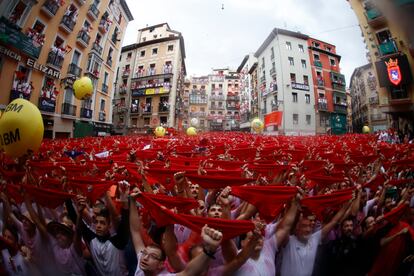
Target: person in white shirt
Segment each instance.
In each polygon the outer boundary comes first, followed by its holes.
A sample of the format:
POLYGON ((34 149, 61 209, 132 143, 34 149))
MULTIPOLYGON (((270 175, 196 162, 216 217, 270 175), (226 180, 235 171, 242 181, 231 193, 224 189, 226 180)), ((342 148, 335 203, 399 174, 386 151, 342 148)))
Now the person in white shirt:
POLYGON ((283 249, 283 257, 281 271, 281 276, 288 276, 292 275, 299 276, 310 276, 312 275, 314 263, 318 246, 321 240, 327 236, 327 235, 340 220, 344 215, 346 211, 350 206, 349 202, 341 208, 331 220, 331 221, 322 227, 322 229, 314 233, 310 221, 307 216, 300 215, 295 231, 295 235, 290 235, 284 248, 283 249))

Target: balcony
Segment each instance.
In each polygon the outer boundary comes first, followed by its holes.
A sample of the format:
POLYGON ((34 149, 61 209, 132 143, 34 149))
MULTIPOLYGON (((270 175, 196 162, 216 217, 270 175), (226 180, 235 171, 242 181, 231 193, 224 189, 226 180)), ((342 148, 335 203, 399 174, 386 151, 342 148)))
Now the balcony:
POLYGON ((390 41, 382 43, 379 45, 379 49, 381 56, 385 56, 390 55, 397 53, 398 53, 398 49, 396 46, 396 45, 395 41, 391 39, 390 41))
POLYGON ((372 105, 378 105, 379 103, 379 98, 378 96, 374 96, 369 98, 369 103, 372 105))
POLYGON ((90 37, 87 32, 83 31, 81 31, 78 33, 77 40, 78 44, 82 46, 83 48, 87 48, 89 44, 90 38, 90 37))
POLYGON ((67 103, 63 103, 62 105, 62 109, 61 113, 62 115, 66 115, 75 117, 76 115, 77 106, 67 103))
POLYGON ((97 20, 99 16, 99 11, 95 3, 94 3, 90 5, 87 15, 93 20, 97 20))
POLYGON ((168 105, 164 105, 163 103, 159 103, 158 109, 158 113, 169 113, 170 108, 169 107, 168 105))
POLYGON ((42 7, 41 11, 48 17, 51 18, 55 16, 60 6, 59 7, 58 1, 52 0, 46 0, 42 7))
POLYGON ((102 85, 102 92, 104 93, 108 93, 108 85, 104 83, 102 85))
POLYGON ((260 83, 265 83, 266 82, 266 78, 265 75, 260 78, 260 83))
POLYGON ((81 6, 83 6, 86 2, 86 0, 74 0, 81 6))
POLYGON ((223 95, 211 95, 210 98, 210 100, 215 101, 223 101, 225 100, 225 96, 223 95))
POLYGON ((83 107, 82 107, 80 111, 81 112, 80 115, 81 118, 90 119, 91 119, 93 115, 93 111, 90 109, 83 107))
POLYGON ((373 7, 371 8, 367 8, 366 11, 366 15, 368 23, 370 26, 375 28, 379 27, 385 23, 385 18, 382 14, 377 8, 373 7))
POLYGON ((272 61, 273 60, 274 60, 275 57, 273 52, 270 57, 272 61))
POLYGON ((279 105, 277 104, 272 104, 271 106, 271 110, 274 111, 278 111, 278 109, 279 105))
POLYGON ((189 113, 190 117, 196 117, 203 118, 207 116, 207 113, 205 112, 201 112, 202 111, 198 112, 191 112, 189 113))
POLYGON ((291 82, 292 88, 293 89, 300 90, 309 91, 310 89, 309 85, 307 84, 298 83, 294 82, 291 82))
POLYGON ((325 84, 323 79, 317 79, 317 83, 318 87, 322 87, 321 88, 325 87, 325 84))
POLYGON ((271 76, 277 75, 276 74, 276 69, 275 68, 271 68, 270 71, 269 70, 271 76))
POLYGON ((100 111, 99 114, 98 120, 102 122, 105 122, 106 120, 106 113, 104 111, 100 111))
POLYGON ((119 94, 121 95, 125 95, 127 92, 127 88, 124 86, 120 86, 119 89, 119 94))
POLYGON ((414 0, 396 0, 395 3, 400 6, 405 5, 414 4, 414 0))
POLYGON ((334 112, 345 114, 347 113, 347 104, 345 103, 335 103, 334 106, 334 112))
POLYGON ((227 101, 240 101, 240 97, 238 96, 232 95, 228 95, 227 97, 227 101))
POLYGON ((314 60, 314 65, 321 68, 323 67, 322 64, 323 63, 319 60, 314 60))
POLYGON ((108 58, 106 62, 109 67, 112 67, 112 63, 113 63, 111 58, 108 58))
POLYGON ((68 68, 67 74, 69 74, 77 77, 78 79, 81 76, 82 70, 80 67, 73 63, 71 63, 68 68))
POLYGON ((195 97, 194 98, 190 97, 190 104, 199 105, 203 105, 207 104, 208 100, 207 102, 207 98, 203 98, 195 97))
POLYGON ((146 106, 143 108, 143 114, 151 114, 152 112, 152 106, 150 105, 146 106))
POLYGON ((68 34, 72 32, 74 28, 75 24, 76 26, 76 21, 71 17, 64 15, 66 16, 63 16, 62 20, 59 26, 60 29, 68 34))
POLYGON ((47 65, 49 65, 59 69, 59 71, 62 67, 64 59, 64 56, 59 55, 58 52, 59 51, 55 51, 51 50, 48 55, 47 61, 47 65))
POLYGON ((226 108, 228 110, 239 110, 239 108, 235 106, 231 106, 227 105, 226 108))
POLYGON ((48 112, 50 113, 54 113, 55 111, 55 109, 56 101, 45 97, 40 97, 38 103, 38 107, 40 111, 48 112))
POLYGON ((271 83, 270 86, 270 90, 268 91, 273 92, 277 92, 278 91, 278 87, 276 83, 271 83))
POLYGON ((386 120, 387 118, 386 119, 386 114, 380 113, 382 114, 372 114, 370 115, 371 121, 375 121, 386 120))
POLYGON ((130 70, 128 69, 124 69, 122 73, 122 77, 124 78, 128 78, 130 74, 130 70))
POLYGON ((103 50, 102 45, 101 47, 98 43, 94 42, 92 47, 92 51, 93 50, 99 55, 97 56, 101 56, 103 50))
POLYGON ((340 92, 345 92, 346 90, 345 85, 336 83, 332 83, 332 86, 333 90, 342 91, 340 92))
POLYGON ((321 111, 328 111, 328 109, 327 100, 325 99, 320 99, 322 98, 318 99, 318 110, 321 111))
POLYGON ((211 105, 210 109, 213 110, 225 110, 224 106, 219 106, 211 105))
MULTIPOLYGON (((127 111, 127 107, 124 104, 124 103, 116 105, 115 104, 114 112, 118 114, 122 114, 126 112, 127 111)), ((138 110, 138 107, 135 108, 138 110)), ((132 106, 131 109, 132 111, 132 106)))
MULTIPOLYGON (((130 109, 130 113, 133 114, 137 114, 139 113, 139 109, 137 105, 132 105, 130 109)), ((124 112, 123 107, 119 107, 118 112, 118 113, 122 113, 124 112)))
POLYGON ((107 18, 102 17, 100 23, 98 27, 98 29, 102 34, 106 34, 109 30, 110 26, 110 24, 107 19, 107 18))

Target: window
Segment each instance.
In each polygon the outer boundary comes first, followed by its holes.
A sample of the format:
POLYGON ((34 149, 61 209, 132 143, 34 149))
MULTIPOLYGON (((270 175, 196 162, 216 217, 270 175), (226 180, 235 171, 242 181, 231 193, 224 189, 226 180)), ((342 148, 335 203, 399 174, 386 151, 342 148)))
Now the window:
POLYGON ((73 55, 72 59, 72 63, 76 65, 79 65, 80 57, 81 56, 80 52, 79 52, 76 50, 75 49, 73 55))
POLYGON ((294 66, 294 58, 292 57, 288 57, 289 63, 291 66, 294 66))
POLYGON ((205 123, 206 122, 202 119, 200 119, 200 126, 204 127, 205 123))
POLYGON ((298 45, 299 49, 300 52, 304 52, 304 46, 301 44, 298 45))
POLYGON ((145 42, 146 41, 146 37, 143 37, 142 40, 142 42, 145 42))
POLYGON ((65 90, 65 92, 64 103, 68 103, 71 104, 73 100, 73 90, 69 88, 65 90))
POLYGON ((320 61, 320 56, 317 54, 315 54, 313 55, 315 60, 320 61))
POLYGON ((10 22, 19 26, 21 26, 21 25, 25 20, 31 7, 29 7, 25 2, 27 1, 18 1, 18 2, 10 12, 9 10, 10 17, 9 15, 8 19, 10 22))
POLYGON ((309 77, 306 75, 304 75, 303 78, 303 83, 307 85, 309 85, 309 77))
POLYGON ((263 56, 262 59, 262 68, 265 68, 265 60, 263 56))
POLYGON ((156 35, 153 35, 154 40, 155 39, 159 36, 155 34, 156 35))
POLYGON ((330 48, 332 47, 326 46, 325 47, 326 51, 331 52, 332 49, 330 48))
POLYGON ((298 94, 296 93, 292 93, 292 99, 294 103, 297 103, 298 101, 298 94))
POLYGON ((107 85, 108 81, 109 74, 106 72, 104 72, 104 77, 103 84, 107 85))
POLYGON ((336 64, 335 59, 330 58, 330 65, 332 66, 336 66, 336 64))
POLYGON ((127 59, 125 60, 130 61, 131 57, 132 57, 132 53, 130 51, 127 55, 127 59))
POLYGON ((314 42, 312 43, 315 48, 319 48, 320 47, 320 43, 316 42, 314 42))
POLYGON ((168 45, 168 47, 167 51, 169 52, 173 52, 174 48, 174 45, 168 45))
POLYGON ((310 104, 310 95, 309 94, 305 94, 305 100, 306 104, 310 104))
POLYGON ((140 53, 140 57, 144 57, 145 55, 145 50, 142 50, 140 53))
POLYGON ((271 59, 274 59, 274 49, 275 48, 271 47, 271 59))
POLYGON ((112 60, 113 50, 110 46, 108 53, 107 62, 112 64, 112 60))
POLYGON ((157 55, 158 51, 158 48, 153 48, 152 51, 152 55, 157 55))
POLYGON ((286 42, 286 46, 287 50, 292 50, 292 47, 291 42, 286 42))
POLYGON ((302 67, 303 68, 307 68, 306 62, 307 61, 302 59, 301 61, 302 67))
POLYGON ((309 125, 311 124, 311 115, 306 115, 306 124, 309 125))
POLYGON ((293 114, 293 125, 298 125, 299 121, 299 118, 298 114, 293 114))
POLYGON ((100 111, 103 112, 105 111, 105 100, 103 99, 101 99, 100 106, 100 111))
POLYGON ((290 76, 291 82, 296 82, 296 75, 294 73, 290 73, 290 76))

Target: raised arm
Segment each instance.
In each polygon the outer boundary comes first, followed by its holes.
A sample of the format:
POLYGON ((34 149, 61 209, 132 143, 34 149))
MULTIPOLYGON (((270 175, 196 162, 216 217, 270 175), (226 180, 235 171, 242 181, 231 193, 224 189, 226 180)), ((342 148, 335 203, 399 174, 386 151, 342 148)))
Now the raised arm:
MULTIPOLYGON (((30 196, 26 193, 25 196, 25 204, 31 218, 32 218, 40 232, 43 237, 48 237, 48 234, 46 226, 44 222, 35 211, 33 208, 30 196)), ((41 208, 42 207, 38 206, 38 212, 41 213, 41 208)))
POLYGON ((135 200, 136 197, 140 196, 141 191, 137 191, 133 193, 132 192, 130 199, 129 218, 130 232, 132 240, 136 254, 137 254, 145 248, 145 246, 142 238, 140 233, 142 226, 141 220, 138 213, 135 200))
POLYGON ((282 220, 278 225, 276 231, 275 236, 277 243, 279 246, 283 246, 287 243, 290 231, 295 221, 296 216, 299 204, 300 197, 299 193, 294 199, 292 199, 290 206, 288 210, 284 216, 282 220))
POLYGON ((348 208, 350 207, 351 203, 352 202, 345 203, 342 207, 329 222, 322 227, 321 234, 322 239, 324 239, 327 235, 340 221, 345 214, 348 208))
POLYGON ((213 259, 214 254, 218 247, 219 247, 222 240, 222 233, 205 225, 202 229, 201 234, 203 241, 203 252, 189 262, 184 270, 176 275, 183 276, 197 276, 202 274, 207 269, 211 259, 213 259))
POLYGON ((164 231, 164 236, 162 244, 162 246, 168 259, 169 263, 175 271, 183 271, 185 268, 185 262, 184 264, 178 254, 178 248, 177 239, 174 233, 174 226, 172 225, 167 225, 165 233, 164 231))

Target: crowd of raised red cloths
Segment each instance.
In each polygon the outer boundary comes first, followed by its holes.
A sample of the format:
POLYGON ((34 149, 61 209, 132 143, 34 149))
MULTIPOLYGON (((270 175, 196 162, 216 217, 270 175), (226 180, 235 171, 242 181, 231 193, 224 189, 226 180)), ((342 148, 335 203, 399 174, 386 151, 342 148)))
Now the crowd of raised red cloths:
MULTIPOLYGON (((0 177, 2 181, 2 206, 7 217, 3 218, 3 227, 23 222, 25 210, 29 211, 31 221, 41 233, 42 224, 54 240, 57 236, 50 226, 52 222, 69 227, 75 234, 79 229, 84 251, 80 259, 91 262, 75 271, 59 265, 61 260, 57 257, 55 272, 95 275, 121 275, 128 270, 140 275, 150 269, 141 252, 136 252, 138 263, 132 269, 127 257, 125 272, 100 264, 99 253, 86 232, 100 236, 96 218, 102 209, 111 209, 120 226, 124 220, 124 209, 137 205, 140 219, 138 224, 131 209, 125 244, 108 239, 99 242, 111 242, 119 250, 129 242, 141 249, 140 239, 145 245, 158 244, 156 248, 166 253, 167 260, 162 267, 154 268, 156 273, 180 273, 191 276, 193 262, 206 267, 203 274, 218 275, 229 272, 239 275, 258 272, 286 275, 340 275, 392 275, 412 272, 414 229, 414 196, 414 144, 392 144, 381 142, 373 135, 314 136, 310 137, 265 136, 242 133, 207 133, 196 137, 176 136, 157 138, 151 136, 97 137, 44 141, 38 153, 15 160, 1 154, 0 177), (246 234, 261 232, 266 241, 270 232, 276 235, 276 258, 282 258, 282 262, 274 262, 274 268, 259 268, 264 264, 254 263, 255 247, 242 256, 243 244, 235 247, 235 253, 229 257, 224 252, 246 234), (222 262, 207 263, 191 257, 187 249, 201 242, 205 225, 221 233, 222 262), (305 254, 312 264, 304 267, 289 268, 289 263, 295 263, 300 256, 288 250, 294 236, 302 243, 307 243, 307 238, 301 240, 300 225, 306 220, 313 221, 309 237, 322 230, 322 238, 317 241, 315 250, 305 254), (339 266, 359 266, 335 274, 339 269, 326 264, 325 252, 346 252, 373 246, 376 237, 375 249, 364 268, 357 259, 339 255, 333 262, 339 266), (171 232, 177 236, 180 226, 191 234, 183 241, 170 242, 171 232), (219 217, 210 216, 207 210, 215 204, 222 209, 219 217), (172 243, 182 265, 178 265, 168 246, 172 243), (344 230, 347 220, 353 223, 351 234, 344 230), (375 225, 367 226, 368 217, 373 217, 375 225), (17 220, 12 220, 12 205, 16 214, 17 220), (89 230, 81 227, 82 222, 87 224, 89 230), (140 229, 137 233, 133 228, 138 225, 140 229), (64 217, 72 222, 64 223, 64 217)), ((20 242, 14 246, 27 246, 33 256, 33 271, 42 274, 52 273, 44 269, 37 245, 24 244, 24 229, 18 228, 20 242)), ((13 251, 3 232, 2 250, 13 251)), ((3 272, 11 274, 16 267, 5 261, 3 272)), ((112 234, 121 232, 112 228, 112 234)))

